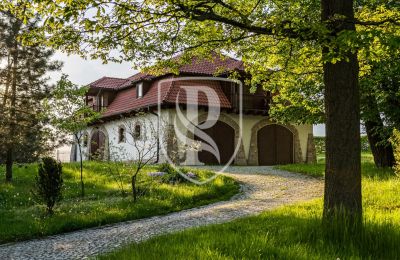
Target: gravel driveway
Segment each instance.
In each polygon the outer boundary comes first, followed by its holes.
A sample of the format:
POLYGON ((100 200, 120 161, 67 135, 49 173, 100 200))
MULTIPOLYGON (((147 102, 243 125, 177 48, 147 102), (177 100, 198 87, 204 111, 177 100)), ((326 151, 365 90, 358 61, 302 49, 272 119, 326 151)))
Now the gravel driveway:
POLYGON ((282 205, 311 199, 322 196, 323 184, 321 180, 274 169, 270 167, 229 167, 227 172, 241 183, 242 192, 230 200, 216 203, 197 208, 182 211, 162 216, 119 223, 102 227, 83 230, 45 238, 9 244, 0 246, 0 259, 81 259, 110 251, 127 243, 134 242, 139 242, 161 234, 177 231, 192 227, 225 222, 275 208, 282 205))

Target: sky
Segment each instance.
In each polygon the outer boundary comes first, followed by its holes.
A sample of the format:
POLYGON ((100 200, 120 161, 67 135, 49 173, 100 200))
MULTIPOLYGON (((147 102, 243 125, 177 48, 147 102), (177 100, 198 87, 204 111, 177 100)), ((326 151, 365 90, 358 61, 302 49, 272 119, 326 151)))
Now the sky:
MULTIPOLYGON (((119 63, 113 63, 103 64, 101 60, 92 60, 88 59, 86 60, 77 55, 71 55, 69 56, 61 52, 57 52, 54 56, 54 59, 62 61, 64 65, 61 73, 52 73, 50 76, 52 82, 56 82, 60 77, 62 72, 69 75, 69 79, 74 83, 80 85, 86 85, 104 76, 124 78, 131 76, 137 72, 133 69, 131 64, 127 62, 119 63)), ((314 136, 325 136, 325 126, 321 124, 319 125, 314 125, 314 136)))

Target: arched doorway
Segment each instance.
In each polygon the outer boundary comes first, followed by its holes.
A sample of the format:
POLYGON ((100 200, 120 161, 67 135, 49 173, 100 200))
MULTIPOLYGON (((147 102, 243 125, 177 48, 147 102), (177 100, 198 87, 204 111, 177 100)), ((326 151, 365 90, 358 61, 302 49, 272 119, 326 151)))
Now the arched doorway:
MULTIPOLYGON (((203 130, 207 135, 213 139, 217 146, 219 151, 220 157, 220 161, 218 161, 217 157, 213 154, 207 151, 199 151, 198 154, 199 161, 205 164, 212 165, 225 164, 229 162, 232 157, 234 153, 235 147, 235 131, 232 127, 225 123, 221 121, 217 121, 216 124, 209 128, 203 130)), ((195 133, 194 139, 198 141, 204 141, 195 133)), ((231 162, 234 163, 234 161, 231 162)))
POLYGON ((100 130, 95 130, 92 134, 90 145, 90 159, 93 160, 105 160, 106 158, 106 135, 100 130))
POLYGON ((293 133, 285 127, 275 124, 270 124, 272 125, 267 125, 260 129, 257 133, 258 162, 259 165, 269 165, 288 164, 293 163, 293 133))

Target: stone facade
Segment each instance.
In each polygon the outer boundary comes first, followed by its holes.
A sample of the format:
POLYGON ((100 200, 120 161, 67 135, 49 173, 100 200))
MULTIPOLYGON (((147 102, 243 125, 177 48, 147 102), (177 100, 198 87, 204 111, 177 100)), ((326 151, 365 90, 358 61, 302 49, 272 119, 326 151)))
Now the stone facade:
POLYGON ((313 134, 308 134, 307 147, 306 159, 306 163, 311 164, 313 164, 317 162, 316 155, 316 151, 313 134))

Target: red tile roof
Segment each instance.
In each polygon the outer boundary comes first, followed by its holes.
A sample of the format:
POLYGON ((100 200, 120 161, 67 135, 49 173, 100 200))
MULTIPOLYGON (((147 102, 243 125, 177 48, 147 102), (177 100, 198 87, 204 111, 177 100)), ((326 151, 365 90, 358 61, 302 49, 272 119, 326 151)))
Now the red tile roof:
POLYGON ((92 88, 111 89, 117 89, 124 84, 124 83, 129 82, 128 79, 117 78, 109 77, 103 77, 89 84, 90 87, 92 88))
POLYGON ((178 103, 183 104, 196 104, 200 106, 205 106, 225 108, 231 108, 231 104, 223 92, 220 81, 208 80, 178 80, 174 81, 164 100, 162 100, 166 103, 170 103, 174 104, 178 102, 178 103), (201 89, 197 96, 192 95, 187 97, 187 92, 189 87, 200 87, 201 89))
MULTIPOLYGON (((144 94, 142 98, 137 98, 136 91, 136 87, 128 88, 120 90, 113 101, 108 107, 104 113, 103 112, 103 117, 106 117, 119 114, 128 112, 147 107, 154 106, 158 104, 159 96, 158 91, 158 87, 159 80, 153 82, 148 91, 144 94)), ((170 87, 172 82, 167 82, 160 84, 160 99, 163 100, 170 87)))
MULTIPOLYGON (((231 108, 231 104, 222 89, 220 82, 212 80, 192 80, 164 81, 160 86, 161 99, 158 98, 158 88, 161 78, 173 78, 174 76, 167 74, 159 77, 143 73, 138 73, 126 79, 104 77, 88 85, 92 88, 96 88, 112 90, 117 92, 115 98, 111 103, 103 114, 103 118, 124 113, 143 108, 157 105, 160 101, 163 104, 175 104, 177 99, 180 104, 189 104, 193 103, 202 106, 218 106, 222 108, 231 108), (208 95, 203 92, 199 92, 198 101, 192 96, 187 97, 186 92, 182 87, 194 87, 197 86, 205 86, 211 88, 207 90, 208 95), (141 99, 136 97, 136 88, 134 83, 141 81, 150 81, 151 86, 141 99)), ((227 57, 215 54, 212 59, 201 59, 193 58, 190 64, 183 65, 178 71, 183 74, 192 74, 206 76, 213 76, 216 74, 222 74, 233 70, 244 71, 244 66, 242 61, 227 57)))
POLYGON ((200 106, 211 106, 223 108, 231 108, 231 104, 225 95, 222 90, 221 84, 219 81, 207 80, 198 80, 194 81, 182 80, 173 80, 169 81, 161 80, 155 80, 150 87, 147 93, 146 92, 142 98, 137 98, 136 93, 136 87, 128 88, 119 91, 116 97, 103 114, 103 117, 107 117, 124 113, 148 107, 155 106, 159 104, 176 104, 176 100, 180 104, 196 104, 200 106), (198 98, 191 96, 188 97, 184 88, 189 87, 197 87, 195 86, 205 89, 204 87, 208 87, 208 96, 203 92, 199 92, 198 98))
MULTIPOLYGON (((227 72, 236 70, 239 71, 244 71, 244 65, 242 61, 226 56, 222 56, 215 53, 211 59, 203 59, 193 58, 191 63, 183 65, 179 69, 179 73, 184 73, 200 75, 204 75, 213 76, 216 74, 222 74, 227 72)), ((134 83, 140 81, 147 80, 145 81, 153 80, 158 77, 156 76, 140 72, 126 79, 106 77, 104 77, 89 84, 90 87, 115 90, 131 86, 134 83)))
POLYGON ((244 71, 244 65, 242 61, 232 58, 215 54, 212 58, 212 60, 208 59, 203 59, 199 60, 198 58, 193 58, 191 63, 184 65, 179 69, 180 73, 190 73, 204 75, 209 75, 211 76, 216 74, 220 74, 231 71, 235 70, 244 71))

